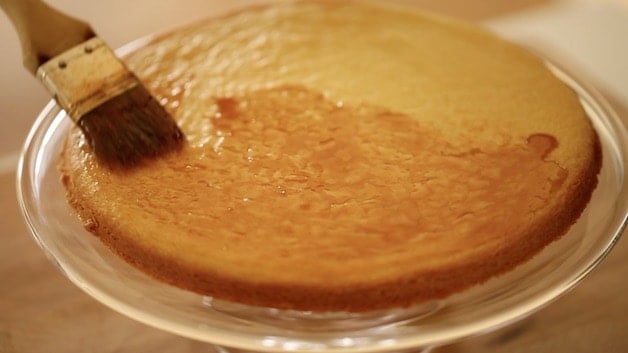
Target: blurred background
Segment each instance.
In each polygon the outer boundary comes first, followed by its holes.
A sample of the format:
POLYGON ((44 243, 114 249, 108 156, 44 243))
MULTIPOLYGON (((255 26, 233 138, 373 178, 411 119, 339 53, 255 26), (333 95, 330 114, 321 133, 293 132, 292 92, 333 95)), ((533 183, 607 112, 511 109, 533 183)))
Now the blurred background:
MULTIPOLYGON (((207 345, 144 326, 110 310, 89 297, 64 278, 32 240, 20 213, 15 196, 15 171, 21 147, 30 127, 41 110, 50 99, 39 83, 22 68, 19 42, 7 18, 0 13, 0 315, 0 352, 152 352, 156 351, 193 352, 210 351, 207 345)), ((628 0, 568 0, 556 1, 534 0, 475 0, 398 0, 393 2, 439 12, 481 24, 508 38, 537 50, 594 84, 605 96, 627 123, 628 116, 628 0)), ((439 352, 628 352, 628 295, 624 295, 628 288, 628 243, 622 240, 605 262, 574 290, 530 318, 492 333, 433 350, 439 352)), ((88 22, 114 48, 140 37, 169 30, 231 9, 266 1, 148 0, 49 0, 50 4, 88 22)))

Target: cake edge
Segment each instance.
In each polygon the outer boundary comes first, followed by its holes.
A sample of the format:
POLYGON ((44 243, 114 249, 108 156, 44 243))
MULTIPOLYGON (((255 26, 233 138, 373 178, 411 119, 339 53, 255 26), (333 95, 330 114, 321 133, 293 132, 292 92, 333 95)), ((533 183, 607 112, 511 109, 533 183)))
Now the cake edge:
MULTIPOLYGON (((292 310, 347 312, 361 312, 408 307, 447 297, 483 283, 501 274, 508 272, 532 258, 548 245, 563 236, 580 217, 588 204, 597 185, 602 163, 602 152, 599 137, 592 127, 593 147, 590 162, 565 193, 567 206, 558 213, 549 214, 521 237, 504 248, 496 249, 486 255, 464 263, 408 275, 388 281, 376 283, 353 284, 341 287, 290 285, 246 281, 178 263, 132 241, 131 237, 125 236, 113 224, 89 207, 91 202, 74 189, 73 167, 67 158, 62 158, 59 167, 69 203, 77 213, 87 231, 99 238, 102 243, 128 263, 156 280, 203 295, 247 305, 292 310)), ((71 149, 69 138, 61 154, 71 149)))

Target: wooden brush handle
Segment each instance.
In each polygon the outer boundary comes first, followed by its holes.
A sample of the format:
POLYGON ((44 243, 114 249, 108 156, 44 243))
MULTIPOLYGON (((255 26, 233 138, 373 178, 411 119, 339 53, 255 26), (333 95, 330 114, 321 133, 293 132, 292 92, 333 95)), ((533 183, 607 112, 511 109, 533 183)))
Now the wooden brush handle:
POLYGON ((95 36, 94 32, 87 23, 73 18, 66 15, 38 0, 0 0, 0 6, 11 20, 20 39, 23 55, 24 66, 34 75, 42 64, 61 53, 95 36))

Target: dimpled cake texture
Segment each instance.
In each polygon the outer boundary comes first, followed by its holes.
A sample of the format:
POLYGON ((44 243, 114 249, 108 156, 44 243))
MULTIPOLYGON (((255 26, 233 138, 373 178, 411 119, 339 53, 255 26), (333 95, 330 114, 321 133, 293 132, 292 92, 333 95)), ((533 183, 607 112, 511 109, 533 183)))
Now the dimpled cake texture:
POLYGON ((60 165, 69 200, 88 229, 125 260, 162 281, 209 296, 256 306, 319 311, 364 311, 408 306, 454 294, 514 268, 566 233, 584 209, 596 185, 601 159, 598 138, 573 91, 551 74, 540 59, 469 24, 401 8, 345 2, 299 2, 242 10, 157 37, 124 59, 177 120, 188 141, 182 150, 132 170, 110 170, 96 162, 78 129, 69 134, 60 165))

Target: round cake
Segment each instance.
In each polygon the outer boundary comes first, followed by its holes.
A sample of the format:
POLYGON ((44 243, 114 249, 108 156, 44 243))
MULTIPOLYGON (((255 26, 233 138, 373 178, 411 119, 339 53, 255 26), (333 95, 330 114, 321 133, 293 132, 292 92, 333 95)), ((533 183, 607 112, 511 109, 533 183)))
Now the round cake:
POLYGON ((128 262, 161 281, 206 295, 249 305, 312 311, 363 311, 408 306, 457 293, 516 267, 567 232, 586 206, 597 183, 601 154, 598 138, 576 95, 550 72, 539 58, 470 24, 402 8, 350 2, 298 2, 245 9, 158 37, 129 54, 124 60, 176 119, 188 141, 182 149, 129 170, 112 170, 98 163, 78 128, 70 132, 59 165, 69 200, 88 229, 128 262))

